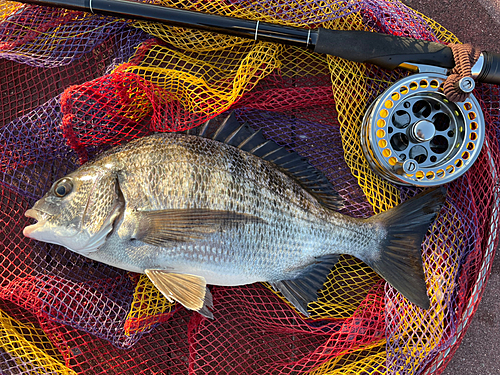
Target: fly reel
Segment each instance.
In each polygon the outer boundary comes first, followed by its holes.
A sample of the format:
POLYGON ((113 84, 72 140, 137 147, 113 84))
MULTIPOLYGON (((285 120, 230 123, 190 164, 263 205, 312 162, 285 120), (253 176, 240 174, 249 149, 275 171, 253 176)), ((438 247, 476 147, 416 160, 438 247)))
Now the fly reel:
POLYGON ((431 72, 411 75, 398 81, 382 94, 372 103, 364 117, 361 132, 361 143, 364 154, 372 168, 380 175, 391 182, 402 185, 427 186, 440 185, 452 181, 465 173, 478 157, 484 140, 484 118, 479 103, 472 94, 463 102, 451 102, 444 95, 440 87, 447 78, 445 74, 431 72))

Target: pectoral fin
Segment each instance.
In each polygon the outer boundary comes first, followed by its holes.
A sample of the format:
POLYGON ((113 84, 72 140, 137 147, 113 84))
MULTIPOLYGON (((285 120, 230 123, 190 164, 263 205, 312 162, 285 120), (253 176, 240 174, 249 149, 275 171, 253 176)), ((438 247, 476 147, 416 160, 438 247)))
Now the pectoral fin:
POLYGON ((249 223, 262 222, 263 220, 257 217, 251 215, 229 211, 202 209, 172 209, 166 210, 135 212, 139 223, 134 238, 155 246, 168 246, 175 242, 187 242, 203 238, 208 235, 216 232, 225 230, 238 223, 249 223))
POLYGON ((162 294, 171 302, 178 302, 188 309, 197 311, 204 316, 209 318, 213 318, 213 314, 208 308, 213 307, 212 296, 206 285, 205 279, 203 277, 187 274, 179 274, 157 269, 146 269, 145 273, 162 294))

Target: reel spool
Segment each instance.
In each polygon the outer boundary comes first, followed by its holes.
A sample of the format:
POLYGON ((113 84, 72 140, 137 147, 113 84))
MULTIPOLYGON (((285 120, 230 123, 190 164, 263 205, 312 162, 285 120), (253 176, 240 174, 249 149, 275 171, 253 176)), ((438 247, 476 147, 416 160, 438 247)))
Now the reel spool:
POLYGON ((398 81, 382 94, 372 103, 364 117, 361 132, 361 143, 364 154, 372 168, 382 177, 396 184, 420 186, 424 187, 440 185, 452 181, 465 173, 479 156, 484 140, 484 119, 480 105, 472 94, 463 102, 452 103, 445 97, 440 88, 447 77, 443 73, 427 72, 412 75, 398 81))

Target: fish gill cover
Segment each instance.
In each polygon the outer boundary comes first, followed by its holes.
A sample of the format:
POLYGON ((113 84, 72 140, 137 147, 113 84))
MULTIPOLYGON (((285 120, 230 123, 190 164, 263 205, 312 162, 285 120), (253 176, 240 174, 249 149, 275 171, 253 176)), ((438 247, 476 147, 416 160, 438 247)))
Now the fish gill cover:
MULTIPOLYGON (((87 259, 58 246, 27 239, 21 231, 31 221, 23 215, 48 189, 52 183, 104 149, 156 132, 187 130, 229 109, 255 129, 262 129, 265 136, 309 159, 331 182, 347 203, 341 213, 363 218, 384 211, 418 193, 420 189, 395 187, 376 176, 363 157, 358 134, 366 107, 393 82, 408 73, 398 70, 393 72, 295 48, 178 28, 3 1, 0 1, 0 253, 0 373, 75 374, 184 374, 189 373, 440 374, 458 347, 481 298, 490 270, 498 235, 499 89, 483 84, 475 90, 486 116, 486 141, 479 159, 465 175, 449 184, 447 203, 425 238, 422 248, 431 308, 425 312, 408 302, 359 260, 345 255, 331 272, 317 302, 309 304, 310 319, 305 319, 267 285, 259 284, 237 287, 211 287, 216 317, 213 321, 166 301, 145 276, 129 273, 87 259)), ((448 43, 458 40, 434 21, 393 0, 306 1, 153 1, 181 8, 297 26, 368 30, 448 43)))

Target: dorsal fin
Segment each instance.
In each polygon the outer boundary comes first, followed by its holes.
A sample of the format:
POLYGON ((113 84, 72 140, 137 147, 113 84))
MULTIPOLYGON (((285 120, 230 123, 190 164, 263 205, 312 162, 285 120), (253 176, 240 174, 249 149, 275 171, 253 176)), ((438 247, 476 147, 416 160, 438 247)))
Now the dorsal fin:
POLYGON ((225 118, 220 117, 220 116, 208 121, 200 126, 189 130, 185 133, 211 139, 234 146, 275 164, 282 170, 297 181, 302 187, 308 191, 324 206, 330 209, 337 210, 341 209, 344 205, 342 199, 326 177, 309 163, 305 158, 294 152, 289 151, 273 141, 265 139, 260 130, 255 131, 245 123, 241 124, 236 118, 234 112, 230 112, 225 118))

